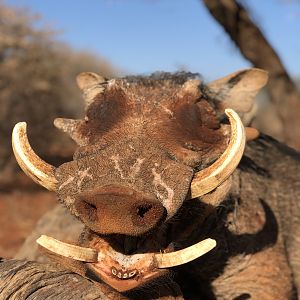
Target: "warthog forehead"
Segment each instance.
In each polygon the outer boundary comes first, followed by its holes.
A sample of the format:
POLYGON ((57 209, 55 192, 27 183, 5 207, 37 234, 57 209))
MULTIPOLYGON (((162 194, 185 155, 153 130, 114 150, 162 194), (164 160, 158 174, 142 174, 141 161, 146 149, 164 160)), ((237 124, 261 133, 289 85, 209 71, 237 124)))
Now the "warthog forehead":
POLYGON ((71 205, 75 202, 75 197, 81 193, 98 189, 113 185, 131 189, 150 197, 156 197, 172 216, 181 205, 189 192, 190 184, 193 174, 192 168, 171 159, 165 151, 153 145, 137 143, 128 140, 115 145, 113 145, 102 150, 97 154, 93 154, 64 164, 57 169, 56 174, 59 184, 58 195, 67 205, 71 205))

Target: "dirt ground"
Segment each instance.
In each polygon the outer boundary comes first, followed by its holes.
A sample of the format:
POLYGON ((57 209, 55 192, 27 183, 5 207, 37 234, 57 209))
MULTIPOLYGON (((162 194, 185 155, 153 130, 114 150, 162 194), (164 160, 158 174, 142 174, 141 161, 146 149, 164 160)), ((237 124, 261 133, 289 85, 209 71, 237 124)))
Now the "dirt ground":
POLYGON ((43 214, 53 207, 57 202, 55 194, 46 191, 38 190, 25 191, 0 192, 0 257, 9 258, 13 257, 14 255, 25 240, 34 227, 36 223, 43 214))

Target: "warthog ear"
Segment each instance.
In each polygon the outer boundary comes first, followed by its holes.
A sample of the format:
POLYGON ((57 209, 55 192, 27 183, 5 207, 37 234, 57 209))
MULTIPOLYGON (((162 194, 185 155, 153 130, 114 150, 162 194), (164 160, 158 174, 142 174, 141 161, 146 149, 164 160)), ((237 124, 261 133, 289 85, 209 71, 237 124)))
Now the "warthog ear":
POLYGON ((244 124, 247 125, 253 116, 255 109, 255 97, 261 88, 267 83, 268 77, 268 73, 262 69, 253 68, 236 72, 215 81, 214 81, 207 85, 207 94, 216 101, 216 105, 221 115, 227 107, 236 111, 240 116, 244 124))
POLYGON ((78 87, 82 90, 86 105, 86 109, 94 100, 96 96, 104 91, 104 85, 107 81, 105 78, 95 73, 91 72, 84 72, 79 74, 76 78, 77 83, 78 87))
POLYGON ((105 82, 105 79, 101 76, 95 73, 91 72, 81 72, 76 78, 77 83, 79 88, 82 90, 86 90, 86 89, 98 84, 101 83, 105 82))

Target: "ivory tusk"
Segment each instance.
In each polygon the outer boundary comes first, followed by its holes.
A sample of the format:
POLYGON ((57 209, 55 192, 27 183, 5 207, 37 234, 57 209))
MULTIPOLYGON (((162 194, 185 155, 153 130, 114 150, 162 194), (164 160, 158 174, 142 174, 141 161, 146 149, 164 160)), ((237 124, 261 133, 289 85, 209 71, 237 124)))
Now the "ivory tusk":
POLYGON ((21 122, 16 124, 13 130, 12 137, 12 145, 14 154, 19 165, 23 171, 37 183, 41 185, 49 190, 54 191, 57 189, 57 181, 54 175, 55 167, 49 164, 44 161, 34 152, 29 143, 26 130, 27 126, 26 122, 21 122))
POLYGON ((82 247, 65 243, 48 236, 44 235, 41 236, 41 237, 36 240, 37 243, 48 250, 62 256, 81 261, 86 262, 98 262, 98 251, 94 249, 82 247))
POLYGON ((191 198, 199 197, 210 192, 216 188, 222 183, 231 175, 238 165, 243 155, 246 141, 245 130, 241 120, 238 115, 234 110, 230 109, 226 109, 225 112, 229 118, 231 126, 231 138, 228 147, 218 160, 211 165, 207 168, 200 171, 195 174, 191 184, 191 198))
POLYGON ((167 268, 176 266, 184 264, 196 259, 200 257, 208 252, 213 249, 216 245, 216 241, 213 239, 208 238, 193 245, 178 251, 173 252, 169 253, 165 253, 155 254, 155 260, 156 258, 158 268, 167 268))
MULTIPOLYGON (((144 257, 149 263, 149 259, 154 259, 157 268, 168 268, 184 264, 196 259, 202 256, 211 250, 216 246, 216 240, 208 238, 184 249, 169 253, 156 253, 145 255, 138 255, 140 262, 144 257)), ((43 247, 48 250, 59 255, 76 260, 93 263, 99 263, 99 253, 96 249, 87 248, 69 244, 55 239, 46 235, 42 235, 36 242, 43 247)), ((132 257, 125 255, 121 254, 121 257, 128 258, 132 257)), ((134 258, 133 261, 137 261, 134 258)))

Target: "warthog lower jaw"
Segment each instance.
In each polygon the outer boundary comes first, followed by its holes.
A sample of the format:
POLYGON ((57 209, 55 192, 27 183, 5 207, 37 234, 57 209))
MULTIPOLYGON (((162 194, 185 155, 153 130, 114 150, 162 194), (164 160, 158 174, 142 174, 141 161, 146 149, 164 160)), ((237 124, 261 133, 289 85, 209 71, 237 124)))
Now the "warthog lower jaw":
POLYGON ((77 246, 62 242, 47 236, 43 235, 36 241, 39 245, 56 254, 79 261, 85 264, 90 271, 100 279, 118 291, 123 292, 136 288, 158 277, 162 276, 166 273, 168 268, 184 264, 202 256, 211 250, 216 246, 216 241, 209 238, 199 242, 189 247, 177 251, 166 253, 147 253, 128 255, 115 251, 107 242, 102 239, 92 243, 89 248, 77 246))

